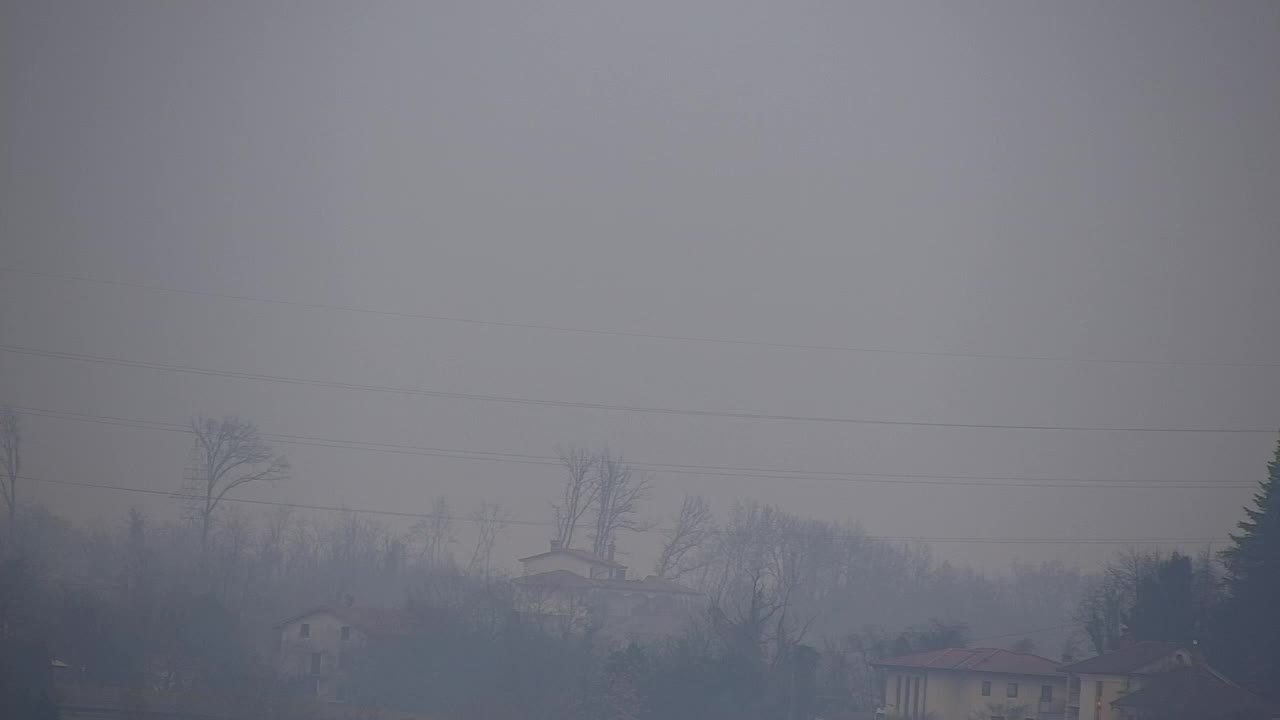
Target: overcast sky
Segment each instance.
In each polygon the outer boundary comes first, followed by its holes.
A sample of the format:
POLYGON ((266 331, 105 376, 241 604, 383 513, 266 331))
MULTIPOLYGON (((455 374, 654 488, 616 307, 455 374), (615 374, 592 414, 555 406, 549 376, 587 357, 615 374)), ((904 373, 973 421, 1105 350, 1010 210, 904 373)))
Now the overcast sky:
MULTIPOLYGON (((754 2, 5 2, 0 13, 0 265, 27 273, 0 272, 0 345, 315 380, 587 403, 793 416, 968 424, 1271 430, 1280 426, 1280 4, 1269 2, 758 3, 754 2), (930 353, 896 354, 652 339, 431 320, 163 292, 38 275, 30 272, 405 313, 626 332, 930 353), (945 353, 1061 358, 1069 361, 956 357, 945 353)), ((415 396, 181 373, 0 351, 0 401, 35 408, 180 424, 197 415, 252 417, 267 432, 484 452, 550 455, 556 445, 604 446, 634 461, 808 471, 1102 480, 1083 489, 656 474, 648 518, 668 519, 684 492, 705 493, 719 511, 746 497, 893 536, 1037 538, 1223 538, 1250 497, 1249 488, 1107 487, 1109 481, 1180 481, 1240 485, 1263 478, 1274 434, 954 428, 698 416, 415 396)), ((549 466, 281 444, 295 468, 287 484, 240 491, 246 498, 423 512, 442 493, 461 511, 497 499, 517 519, 546 520, 560 474, 549 466)), ((175 433, 27 416, 27 475, 167 491, 179 488, 190 439, 175 433)), ((176 503, 159 496, 29 483, 22 492, 78 517, 117 524, 131 503, 176 518, 176 503)), ((995 568, 1014 558, 1098 563, 1114 546, 937 543, 938 554, 995 568)), ((505 561, 545 546, 549 529, 514 525, 497 550, 505 561)), ((645 570, 656 538, 626 536, 619 549, 645 570)))

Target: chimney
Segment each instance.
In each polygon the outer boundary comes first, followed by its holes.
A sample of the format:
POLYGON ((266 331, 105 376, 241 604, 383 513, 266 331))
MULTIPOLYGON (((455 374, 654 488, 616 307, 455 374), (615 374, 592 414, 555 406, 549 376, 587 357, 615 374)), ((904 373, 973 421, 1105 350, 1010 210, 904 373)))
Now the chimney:
POLYGON ((616 545, 612 540, 607 547, 607 558, 610 562, 614 562, 615 555, 616 549, 616 545))
POLYGON ((1120 629, 1120 641, 1119 646, 1122 648, 1130 647, 1136 644, 1136 638, 1131 628, 1127 625, 1122 625, 1120 629))
POLYGON ((550 550, 553 552, 558 551, 563 549, 563 543, 559 538, 555 538, 550 541, 550 550))

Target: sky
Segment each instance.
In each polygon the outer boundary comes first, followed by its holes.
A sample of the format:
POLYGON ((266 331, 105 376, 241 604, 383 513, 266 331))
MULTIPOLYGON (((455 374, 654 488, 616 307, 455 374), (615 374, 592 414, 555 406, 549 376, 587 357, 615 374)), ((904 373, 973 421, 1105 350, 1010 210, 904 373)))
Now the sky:
MULTIPOLYGON (((705 494, 719 513, 747 498, 891 537, 1002 538, 1002 543, 932 542, 938 556, 991 569, 1055 558, 1093 568, 1119 547, 1097 539, 1174 538, 1193 551, 1232 530, 1270 458, 1280 424, 1280 282, 1280 5, 1272 2, 644 2, 6 2, 0 18, 0 403, 98 418, 93 422, 24 415, 28 476, 171 492, 180 489, 191 438, 102 418, 182 424, 197 416, 241 415, 270 433, 485 453, 482 459, 280 443, 294 469, 288 482, 237 491, 245 499, 422 512, 441 494, 461 513, 494 500, 515 520, 549 521, 560 474, 554 465, 493 460, 554 455, 556 446, 603 447, 633 462, 744 468, 701 475, 655 472, 645 519, 667 524, 685 493, 705 494), (902 475, 1080 479, 1069 487, 1014 487, 902 475), (274 376, 304 383, 172 371, 172 366, 274 376), (470 395, 462 398, 368 390, 368 385, 470 395), (513 403, 475 395, 616 407, 513 403), (777 477, 799 469, 827 479, 777 477), (169 366, 121 366, 102 357, 169 366)), ((119 525, 131 504, 176 519, 178 504, 165 496, 28 481, 23 495, 83 521, 119 525)), ((496 549, 503 563, 546 546, 549 528, 512 524, 496 549)), ((618 551, 644 573, 661 538, 655 533, 622 537, 618 551)))

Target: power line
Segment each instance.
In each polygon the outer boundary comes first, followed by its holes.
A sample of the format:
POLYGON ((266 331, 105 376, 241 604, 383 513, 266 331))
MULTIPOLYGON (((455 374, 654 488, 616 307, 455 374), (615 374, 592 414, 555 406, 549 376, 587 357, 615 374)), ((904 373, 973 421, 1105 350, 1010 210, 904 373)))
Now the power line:
MULTIPOLYGON (((1146 489, 1150 488, 1217 489, 1254 488, 1256 483, 1210 483, 1190 481, 1146 480, 1111 480, 1076 478, 1039 478, 1020 476, 996 476, 926 475, 866 473, 846 473, 723 466, 632 462, 631 466, 642 471, 667 474, 762 479, 830 481, 858 483, 951 486, 1106 488, 1146 489)), ((560 467, 560 460, 553 456, 439 448, 409 445, 261 432, 262 437, 289 444, 456 459, 560 467)), ((19 413, 38 417, 189 434, 189 427, 180 424, 16 406, 9 406, 19 413)))
POLYGON ((893 420, 793 415, 656 407, 529 398, 321 380, 288 376, 234 371, 50 350, 14 345, 0 345, 0 351, 23 355, 209 376, 400 395, 443 398, 485 402, 572 408, 637 413, 754 420, 919 427, 1045 431, 1069 431, 1222 434, 1270 434, 1276 430, 1245 428, 1195 428, 1124 426, 1031 425, 893 420))
POLYGON ((43 272, 9 267, 0 267, 0 272, 145 290, 152 292, 261 303, 377 316, 567 333, 636 338, 663 341, 708 343, 725 345, 905 356, 1092 364, 1118 364, 1127 365, 1280 368, 1280 363, 1252 362, 1156 360, 1150 359, 1097 359, 1054 356, 909 350, 779 342, 762 340, 654 333, 577 327, 551 324, 500 321, 434 314, 384 310, 352 306, 188 289, 67 274, 43 272))
MULTIPOLYGON (((944 537, 863 535, 866 540, 894 542, 965 543, 990 544, 1090 544, 1106 545, 1129 544, 1181 544, 1197 542, 1226 542, 1226 538, 1079 538, 973 537, 944 537)), ((227 496, 224 500, 238 503, 334 512, 343 512, 409 518, 431 518, 432 514, 388 510, 247 499, 227 496)), ((192 495, 124 486, 24 476, 18 476, 24 480, 45 483, 165 496, 176 499, 199 498, 192 495)), ((555 522, 504 518, 496 521, 500 524, 542 527, 555 527, 555 522)), ((478 522, 474 517, 448 515, 448 520, 478 522)), ((669 528, 631 529, 631 532, 669 531, 669 528)))

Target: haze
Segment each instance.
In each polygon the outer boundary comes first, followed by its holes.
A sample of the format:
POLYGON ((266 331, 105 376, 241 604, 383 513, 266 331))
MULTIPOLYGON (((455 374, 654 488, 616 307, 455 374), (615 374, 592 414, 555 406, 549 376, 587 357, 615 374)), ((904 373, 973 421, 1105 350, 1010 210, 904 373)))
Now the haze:
MULTIPOLYGON (((0 164, 0 401, 22 408, 171 423, 237 414, 276 434, 548 457, 557 446, 608 448, 628 461, 757 469, 708 475, 656 473, 643 518, 665 526, 686 493, 704 494, 718 513, 746 497, 810 517, 859 523, 871 535, 926 539, 939 556, 989 569, 1054 558, 1092 569, 1133 537, 1195 551, 1224 542, 1265 470, 1279 408, 1280 210, 1280 6, 1269 2, 1161 3, 560 3, 6 2, 0 20, 3 158, 0 164), (565 402, 780 416, 985 425, 1249 431, 1171 432, 967 428, 684 415, 420 396, 176 372, 27 354, 14 348, 324 381, 565 402), (990 478, 1081 478, 1072 488, 751 477, 785 470, 990 478), (208 293, 522 325, 515 328, 191 294, 208 293), (637 335, 753 340, 775 345, 730 344, 637 335), (525 324, 637 334, 611 335, 530 328, 525 324)), ((545 465, 281 444, 294 469, 288 482, 236 491, 244 499, 425 513, 441 494, 461 512, 493 500, 515 519, 548 523, 563 470, 545 465)), ((174 519, 179 505, 165 496, 54 484, 62 480, 176 493, 191 446, 185 434, 33 415, 23 417, 26 449, 24 496, 81 521, 116 526, 131 505, 174 519)), ((549 527, 511 524, 493 553, 504 565, 546 546, 549 527)), ((625 532, 618 548, 635 568, 652 565, 661 537, 625 532)))

